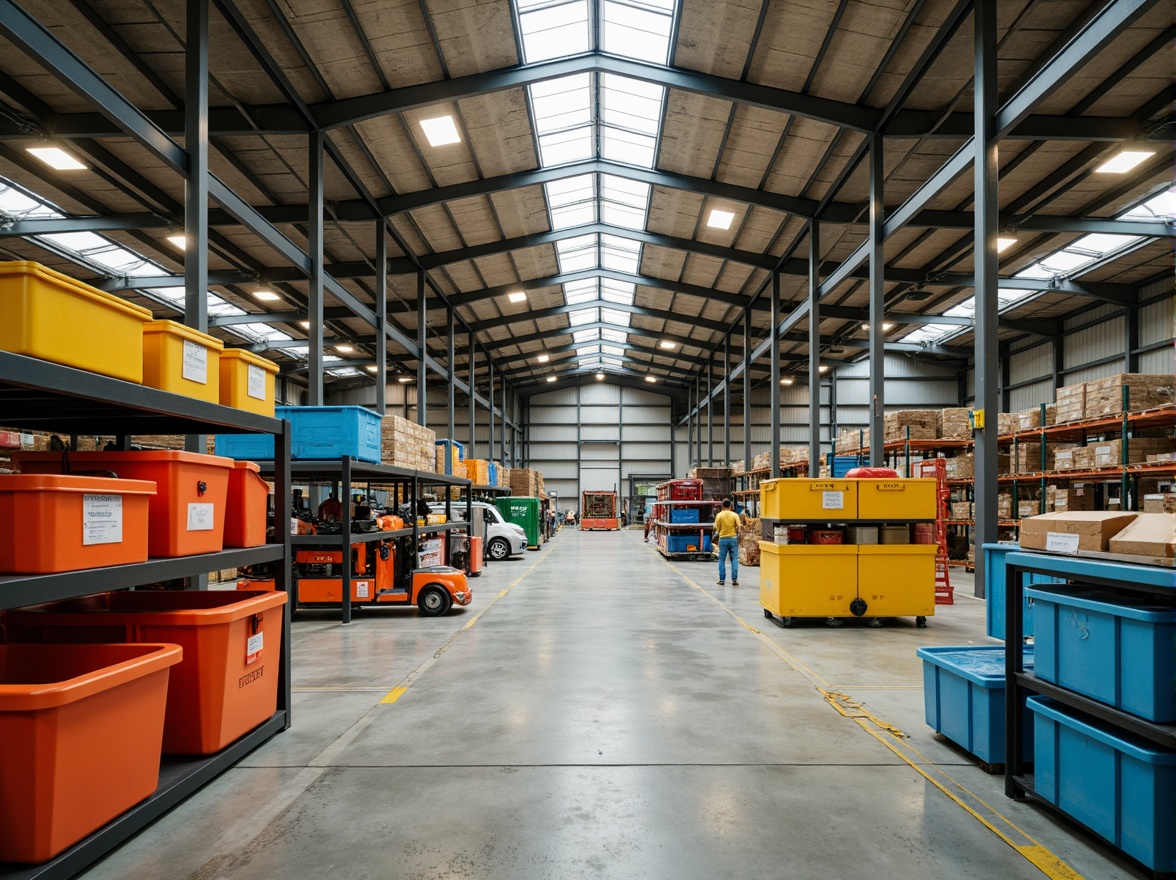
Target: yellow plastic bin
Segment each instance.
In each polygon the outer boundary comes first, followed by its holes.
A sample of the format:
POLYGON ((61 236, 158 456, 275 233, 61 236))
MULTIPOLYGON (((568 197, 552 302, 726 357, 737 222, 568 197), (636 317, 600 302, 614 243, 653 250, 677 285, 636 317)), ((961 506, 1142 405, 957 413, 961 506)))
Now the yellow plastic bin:
POLYGON ((778 544, 760 541, 761 559, 760 564, 761 606, 779 617, 847 617, 851 615, 850 604, 857 596, 857 545, 826 545, 778 544))
POLYGON ((152 320, 151 312, 34 262, 0 262, 0 344, 0 349, 140 384, 143 376, 143 325, 152 320))
POLYGON ((867 603, 866 617, 917 617, 935 615, 935 557, 939 546, 935 544, 905 544, 901 545, 858 545, 857 565, 858 597, 867 603))
POLYGON ((936 519, 937 483, 935 479, 911 478, 907 479, 858 479, 858 518, 863 519, 892 521, 931 520, 936 519))
POLYGON ((275 416, 275 376, 280 370, 276 364, 245 349, 230 348, 222 351, 220 356, 219 401, 223 405, 269 417, 275 416))
POLYGON ((769 519, 796 520, 843 521, 858 518, 858 481, 799 478, 784 478, 762 481, 760 485, 761 515, 769 519))
POLYGON ((146 324, 143 329, 143 383, 154 388, 214 403, 220 402, 219 380, 220 370, 219 364, 223 343, 214 337, 173 321, 159 320, 146 324))

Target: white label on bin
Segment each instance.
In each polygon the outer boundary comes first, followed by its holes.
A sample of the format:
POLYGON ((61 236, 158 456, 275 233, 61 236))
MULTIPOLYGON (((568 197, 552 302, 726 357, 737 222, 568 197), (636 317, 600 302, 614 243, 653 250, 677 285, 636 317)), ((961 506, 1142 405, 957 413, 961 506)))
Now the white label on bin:
POLYGON ((123 539, 123 511, 121 495, 83 494, 83 546, 121 543, 123 539))
POLYGON ((1072 555, 1076 554, 1079 548, 1079 535, 1074 533, 1067 533, 1047 532, 1046 550, 1050 552, 1069 554, 1072 555))
POLYGON ((249 397, 261 400, 266 400, 266 375, 265 370, 258 366, 251 364, 247 366, 247 393, 249 397))
POLYGON ((247 641, 247 655, 255 655, 263 649, 264 643, 264 633, 261 632, 249 637, 247 641))
POLYGON ((829 510, 840 510, 844 508, 844 491, 824 491, 822 494, 822 508, 829 510))
POLYGON ((210 503, 189 503, 187 514, 187 531, 211 531, 214 527, 214 505, 210 503))
POLYGON ((189 340, 183 340, 183 354, 182 375, 184 379, 207 385, 208 375, 208 349, 204 346, 189 340))
POLYGON ((359 599, 370 599, 370 581, 357 581, 355 585, 356 591, 356 597, 359 599))

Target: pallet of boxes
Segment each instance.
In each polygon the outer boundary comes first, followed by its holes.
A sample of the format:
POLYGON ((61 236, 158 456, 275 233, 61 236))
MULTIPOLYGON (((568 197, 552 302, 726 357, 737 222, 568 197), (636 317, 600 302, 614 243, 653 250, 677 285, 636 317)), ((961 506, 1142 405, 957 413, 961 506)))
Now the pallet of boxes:
POLYGON ((390 415, 382 418, 381 422, 382 438, 382 464, 430 473, 437 473, 437 459, 436 432, 399 416, 390 415))

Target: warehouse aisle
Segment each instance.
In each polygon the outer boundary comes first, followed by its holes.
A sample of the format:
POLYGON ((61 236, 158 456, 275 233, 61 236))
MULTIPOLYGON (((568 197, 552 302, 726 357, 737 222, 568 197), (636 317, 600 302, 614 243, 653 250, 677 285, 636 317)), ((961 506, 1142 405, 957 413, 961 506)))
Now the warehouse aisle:
POLYGON ((905 742, 966 784, 1088 878, 1134 877, 1037 810, 1003 799, 998 778, 985 776, 923 728, 917 645, 983 641, 983 604, 964 598, 921 631, 905 620, 877 630, 816 626, 759 632, 758 569, 744 569, 739 590, 716 587, 709 563, 667 564, 636 532, 584 533, 564 530, 543 550, 494 566, 476 583, 473 608, 435 621, 398 610, 362 613, 347 629, 327 617, 301 617, 295 624, 295 726, 84 875, 97 880, 320 878, 870 878, 1040 878, 1042 873, 913 769, 888 743, 881 719, 909 730, 905 742), (863 701, 835 708, 821 691, 863 701))

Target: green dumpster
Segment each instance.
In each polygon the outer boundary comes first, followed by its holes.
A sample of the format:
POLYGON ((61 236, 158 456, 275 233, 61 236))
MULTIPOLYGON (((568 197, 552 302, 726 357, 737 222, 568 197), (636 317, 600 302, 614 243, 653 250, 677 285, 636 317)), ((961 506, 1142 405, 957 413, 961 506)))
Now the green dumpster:
POLYGON ((517 524, 524 529, 529 549, 536 550, 540 549, 541 531, 541 499, 533 497, 508 497, 496 498, 496 505, 499 511, 508 522, 517 524))

